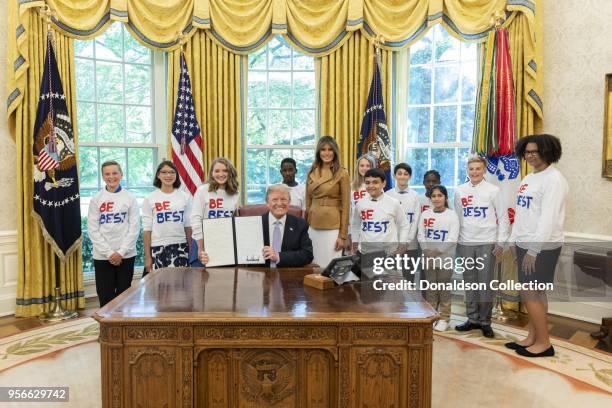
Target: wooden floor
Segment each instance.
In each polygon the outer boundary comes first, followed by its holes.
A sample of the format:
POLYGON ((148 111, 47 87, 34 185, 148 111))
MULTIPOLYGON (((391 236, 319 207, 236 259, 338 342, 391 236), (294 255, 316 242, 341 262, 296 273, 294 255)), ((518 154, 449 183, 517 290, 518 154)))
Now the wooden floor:
MULTIPOLYGON (((589 334, 599 330, 599 325, 559 316, 549 315, 549 328, 551 335, 568 341, 575 344, 588 348, 612 353, 612 340, 609 335, 605 341, 594 340, 589 334)), ((27 330, 33 329, 55 323, 43 323, 37 318, 17 318, 13 316, 7 316, 5 317, 0 317, 0 338, 14 335, 27 330)), ((91 316, 99 307, 97 296, 92 298, 87 298, 85 309, 79 311, 79 316, 91 316)), ((526 328, 528 320, 527 315, 519 313, 514 318, 501 323, 521 328, 526 328)), ((463 304, 461 300, 457 299, 453 299, 453 310, 461 309, 463 304)))

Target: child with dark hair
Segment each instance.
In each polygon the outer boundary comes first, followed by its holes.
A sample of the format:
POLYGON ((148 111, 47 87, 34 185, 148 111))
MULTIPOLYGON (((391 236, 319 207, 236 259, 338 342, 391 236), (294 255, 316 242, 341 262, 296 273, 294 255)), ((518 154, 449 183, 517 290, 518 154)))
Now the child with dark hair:
POLYGON ((190 214, 192 199, 190 194, 180 190, 181 182, 176 168, 173 162, 167 160, 160 163, 156 171, 153 185, 158 188, 151 193, 143 200, 142 213, 145 266, 144 276, 153 269, 168 267, 179 267, 188 266, 189 249, 191 244, 191 233, 190 214))
POLYGON ((283 183, 289 187, 290 191, 290 205, 299 207, 305 212, 305 185, 297 182, 295 178, 297 173, 297 166, 296 161, 292 158, 285 158, 281 161, 280 168, 280 172, 283 179, 283 183))
POLYGON ((383 192, 386 184, 386 176, 383 170, 378 168, 372 168, 365 173, 365 185, 368 194, 356 203, 351 224, 353 241, 352 245, 355 252, 359 249, 363 253, 385 250, 389 254, 405 252, 407 240, 408 242, 409 225, 400 203, 395 199, 383 192))
MULTIPOLYGON (((422 212, 418 232, 418 240, 421 246, 425 260, 424 275, 427 282, 431 284, 450 284, 453 271, 453 261, 459 233, 459 221, 455 212, 449 209, 447 189, 441 185, 435 185, 430 190, 430 195, 432 207, 422 212)), ((425 299, 442 315, 442 319, 436 322, 433 330, 444 331, 449 327, 451 308, 451 291, 443 289, 425 290, 425 299)))
MULTIPOLYGON (((524 136, 516 143, 515 150, 518 157, 526 161, 533 170, 522 179, 517 194, 514 223, 509 241, 517 264, 519 281, 524 284, 532 282, 553 283, 555 270, 561 251, 564 238, 564 223, 566 202, 569 191, 568 183, 563 175, 553 164, 560 160, 562 153, 561 143, 557 137, 547 134, 524 136)), ((547 319, 548 305, 546 292, 541 290, 520 290, 521 299, 527 310, 530 321, 527 337, 519 341, 507 343, 506 347, 513 349, 520 355, 527 357, 545 357, 554 355, 555 351, 550 342, 547 319)))
MULTIPOLYGON (((395 187, 385 193, 399 201, 409 226, 407 246, 407 255, 413 257, 418 257, 418 244, 416 238, 418 227, 418 222, 421 214, 419 196, 415 191, 409 188, 409 183, 412 176, 412 168, 406 163, 399 163, 394 168, 395 187)), ((415 271, 409 271, 407 270, 403 272, 405 278, 414 281, 415 271)))
POLYGON ((425 188, 424 194, 419 197, 421 209, 421 213, 430 208, 432 204, 430 198, 431 188, 436 185, 440 185, 441 181, 441 177, 440 173, 436 170, 431 169, 424 173, 423 180, 423 185, 425 188))

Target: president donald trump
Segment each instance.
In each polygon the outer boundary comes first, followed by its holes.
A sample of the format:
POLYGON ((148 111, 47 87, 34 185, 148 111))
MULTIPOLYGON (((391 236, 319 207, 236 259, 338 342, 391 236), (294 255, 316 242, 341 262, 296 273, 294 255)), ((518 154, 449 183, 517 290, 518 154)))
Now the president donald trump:
POLYGON ((276 184, 268 187, 266 194, 266 201, 269 211, 262 215, 263 221, 264 246, 262 252, 268 266, 273 267, 299 267, 311 263, 313 259, 313 246, 308 234, 308 224, 304 219, 288 214, 290 203, 290 189, 282 184, 276 184))

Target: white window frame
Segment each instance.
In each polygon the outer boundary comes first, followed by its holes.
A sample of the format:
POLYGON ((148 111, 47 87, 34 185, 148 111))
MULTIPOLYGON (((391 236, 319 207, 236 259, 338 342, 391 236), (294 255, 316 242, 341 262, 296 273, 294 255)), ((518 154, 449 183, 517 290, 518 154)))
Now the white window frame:
MULTIPOLYGON (((454 148, 454 171, 453 176, 454 180, 453 185, 445 186, 453 190, 463 182, 458 180, 460 169, 458 168, 459 164, 459 149, 466 149, 470 150, 472 146, 472 140, 468 141, 461 141, 462 115, 464 107, 475 104, 476 102, 466 102, 462 100, 463 90, 462 69, 465 63, 471 60, 463 60, 463 47, 459 46, 459 59, 451 61, 436 61, 436 49, 437 45, 435 37, 435 33, 431 32, 434 36, 431 51, 432 53, 430 62, 419 64, 412 64, 408 61, 408 70, 415 68, 427 68, 431 71, 430 103, 422 104, 412 104, 408 101, 406 106, 408 110, 415 108, 429 108, 429 129, 428 142, 411 142, 409 138, 410 127, 405 125, 403 156, 403 160, 407 160, 408 149, 427 149, 429 169, 432 161, 432 150, 454 148), (459 75, 458 87, 457 91, 458 97, 458 102, 445 102, 435 103, 436 68, 443 68, 446 67, 458 67, 459 75), (456 138, 454 142, 434 142, 434 117, 436 107, 457 107, 455 130, 456 138)), ((419 192, 423 191, 422 180, 413 180, 411 184, 419 192)), ((410 83, 410 77, 407 86, 409 93, 410 83)), ((446 29, 440 25, 440 29, 446 29)), ((406 111, 405 116, 409 115, 406 111)), ((431 30, 435 30, 434 26, 431 30)))
MULTIPOLYGON (((150 148, 154 150, 153 172, 156 168, 158 163, 167 157, 168 132, 167 125, 167 53, 152 51, 151 97, 152 114, 151 129, 153 138, 151 143, 131 143, 123 142, 119 143, 87 141, 78 143, 78 148, 88 147, 137 148, 150 148)), ((80 60, 94 61, 94 95, 96 95, 97 86, 95 72, 97 62, 122 63, 122 71, 125 81, 125 65, 131 63, 123 61, 97 59, 94 52, 94 57, 87 57, 75 56, 75 65, 80 60)), ((81 213, 82 217, 87 215, 91 197, 81 197, 80 202, 81 213)), ((95 274, 93 270, 84 270, 84 281, 89 284, 95 280, 95 274)), ((84 102, 94 104, 96 124, 94 131, 96 136, 98 131, 97 122, 97 110, 98 100, 84 102)), ((122 114, 126 114, 125 106, 140 106, 136 104, 114 103, 124 107, 122 114)), ((98 187, 102 189, 103 183, 99 176, 98 187)), ((142 204, 142 197, 136 198, 140 207, 142 204)), ((122 169, 125 175, 128 171, 126 162, 126 168, 122 169)), ((103 102, 104 104, 113 105, 113 103, 103 102)), ((130 35, 126 29, 125 34, 130 35)), ((87 41, 96 41, 92 39, 87 41)), ((79 102, 77 99, 77 107, 79 102)))
MULTIPOLYGON (((290 157, 294 157, 293 151, 297 150, 304 151, 311 150, 314 152, 319 135, 317 123, 319 119, 319 102, 317 98, 319 93, 316 87, 316 76, 315 79, 315 99, 314 108, 298 108, 292 107, 288 108, 270 107, 271 106, 251 108, 251 109, 266 111, 267 125, 270 123, 269 110, 278 110, 294 112, 302 110, 313 111, 315 120, 313 124, 314 143, 301 145, 299 144, 248 144, 248 113, 250 108, 248 105, 248 78, 249 72, 265 73, 266 77, 266 101, 269 102, 269 89, 270 73, 291 73, 292 106, 294 103, 293 93, 294 85, 294 73, 312 73, 316 75, 315 61, 313 56, 313 70, 297 69, 293 69, 294 61, 293 52, 301 52, 288 45, 292 48, 291 69, 270 69, 269 65, 268 50, 268 44, 266 44, 266 68, 250 70, 247 62, 246 73, 245 72, 247 86, 244 88, 246 92, 244 110, 244 132, 243 136, 244 154, 244 162, 243 166, 244 182, 243 198, 244 204, 248 204, 248 186, 264 186, 260 183, 250 183, 247 178, 248 170, 248 151, 253 149, 264 150, 289 150, 291 153, 290 157)), ((265 186, 270 185, 270 180, 269 173, 266 172, 265 186)), ((266 152, 266 160, 265 167, 269 169, 269 154, 266 152)), ((268 131, 268 125, 265 130, 268 131)), ((306 176, 301 174, 297 176, 306 176)), ((293 133, 293 126, 291 129, 293 133)))

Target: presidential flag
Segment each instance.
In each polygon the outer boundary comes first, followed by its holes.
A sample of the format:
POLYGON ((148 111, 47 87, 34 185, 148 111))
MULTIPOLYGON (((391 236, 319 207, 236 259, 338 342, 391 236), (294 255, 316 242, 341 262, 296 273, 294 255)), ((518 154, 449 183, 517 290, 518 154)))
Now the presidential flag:
POLYGON ((376 158, 379 167, 385 171, 386 177, 386 185, 385 190, 391 189, 393 185, 392 172, 392 159, 393 155, 388 131, 382 91, 382 85, 378 62, 378 58, 374 58, 374 71, 364 115, 362 121, 360 135, 357 147, 357 159, 367 153, 376 158))
POLYGON ((181 53, 180 62, 180 77, 172 131, 172 159, 178 171, 183 186, 193 195, 198 187, 204 181, 202 152, 203 154, 203 141, 199 125, 195 115, 195 111, 189 75, 183 53, 181 53))
POLYGON ((44 236, 62 262, 81 245, 80 201, 72 123, 68 113, 67 105, 57 65, 52 42, 51 33, 47 36, 47 48, 35 123, 33 133, 33 153, 34 157, 33 180, 34 184, 33 197, 34 216, 41 227, 44 236))

